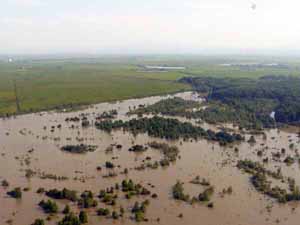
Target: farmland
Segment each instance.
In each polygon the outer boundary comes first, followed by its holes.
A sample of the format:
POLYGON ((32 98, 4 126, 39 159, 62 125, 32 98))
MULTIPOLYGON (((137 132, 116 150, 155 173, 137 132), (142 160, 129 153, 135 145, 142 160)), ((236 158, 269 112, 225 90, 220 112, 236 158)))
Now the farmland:
POLYGON ((17 113, 15 87, 15 85, 20 107, 22 113, 66 107, 90 104, 108 101, 122 100, 177 92, 190 89, 189 85, 176 82, 176 80, 185 76, 205 76, 228 77, 247 77, 256 78, 267 75, 299 75, 300 71, 297 60, 281 59, 275 59, 276 62, 280 62, 283 66, 260 66, 237 64, 241 62, 256 61, 267 63, 272 63, 273 59, 236 58, 234 57, 225 60, 221 57, 203 57, 189 56, 185 57, 173 56, 159 56, 127 57, 69 58, 20 58, 12 62, 8 62, 4 60, 0 61, 0 114, 11 113, 17 113), (149 71, 141 70, 141 65, 155 65, 184 66, 187 68, 182 71, 149 71), (230 66, 224 66, 223 63, 235 63, 230 66))

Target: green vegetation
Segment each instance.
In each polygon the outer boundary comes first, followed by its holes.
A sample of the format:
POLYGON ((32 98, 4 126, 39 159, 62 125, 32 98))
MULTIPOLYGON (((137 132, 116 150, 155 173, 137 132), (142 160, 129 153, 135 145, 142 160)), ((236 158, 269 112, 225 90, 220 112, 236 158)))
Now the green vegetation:
POLYGON ((13 198, 20 199, 22 198, 22 191, 20 187, 16 187, 18 188, 15 188, 12 190, 8 192, 6 193, 13 198))
POLYGON ((88 217, 86 212, 84 211, 80 211, 79 215, 79 219, 82 225, 83 224, 88 223, 88 217))
POLYGON ((39 176, 40 179, 48 179, 57 181, 61 181, 68 180, 69 178, 65 176, 57 176, 59 175, 44 173, 45 172, 39 174, 39 176))
POLYGON ((90 191, 84 191, 81 195, 81 199, 78 200, 78 205, 82 207, 83 208, 89 208, 96 207, 98 204, 96 200, 95 200, 92 192, 90 191))
POLYGON ((113 194, 113 190, 108 191, 102 190, 100 190, 100 192, 98 196, 101 201, 107 205, 115 205, 116 201, 115 203, 117 197, 118 196, 113 194))
POLYGON ((259 173, 266 174, 271 177, 275 179, 283 179, 283 174, 282 176, 281 170, 276 170, 278 171, 274 172, 270 170, 265 169, 259 162, 254 162, 250 160, 240 160, 239 162, 238 160, 237 167, 240 169, 246 172, 246 173, 253 174, 259 173))
POLYGON ((74 202, 78 200, 76 191, 70 190, 65 188, 62 190, 52 189, 46 192, 46 195, 49 197, 56 199, 64 199, 69 200, 74 202))
POLYGON ((42 187, 41 187, 37 189, 36 193, 41 194, 45 193, 45 189, 42 187))
POLYGON ((260 163, 247 160, 242 160, 238 162, 237 167, 248 173, 252 175, 250 179, 252 183, 256 190, 268 196, 277 200, 278 202, 283 203, 291 201, 300 201, 300 192, 299 187, 295 185, 295 180, 289 177, 284 177, 281 173, 280 168, 277 172, 273 172, 264 168, 260 163), (279 180, 283 183, 288 183, 289 190, 284 189, 278 186, 271 187, 271 181, 267 178, 270 177, 274 179, 279 180))
POLYGON ((81 225, 82 223, 79 218, 80 217, 78 217, 73 213, 69 213, 71 214, 66 215, 62 220, 58 222, 58 225, 81 225))
POLYGON ((127 61, 121 62, 113 59, 109 60, 99 58, 99 59, 41 60, 34 60, 20 61, 13 63, 0 63, 0 114, 13 113, 17 112, 15 92, 14 91, 14 83, 16 83, 19 102, 21 112, 30 112, 39 110, 68 108, 75 109, 82 105, 107 101, 121 100, 138 97, 144 97, 152 95, 158 95, 190 89, 187 85, 174 82, 175 79, 182 76, 175 72, 168 72, 164 73, 154 72, 146 72, 138 71, 138 67, 127 61))
POLYGON ((131 147, 127 150, 134 152, 143 152, 147 150, 147 147, 145 147, 142 145, 135 145, 131 147))
POLYGON ((152 118, 133 119, 129 121, 120 121, 122 120, 114 121, 108 121, 96 122, 95 125, 98 129, 104 130, 108 132, 112 131, 114 129, 118 129, 123 128, 123 130, 132 132, 134 134, 142 133, 146 133, 150 136, 168 139, 172 140, 181 138, 186 139, 192 138, 193 139, 203 138, 212 141, 216 141, 223 145, 237 141, 242 141, 243 137, 239 134, 230 134, 226 132, 221 131, 219 132, 215 132, 211 130, 205 130, 199 126, 195 126, 190 123, 186 122, 181 122, 176 119, 170 119, 156 116, 152 118))
POLYGON ((30 225, 45 225, 44 220, 42 219, 37 219, 34 221, 35 222, 30 225))
MULTIPOLYGON (((213 204, 212 202, 208 202, 210 201, 212 196, 214 193, 214 187, 209 185, 210 184, 204 184, 202 185, 207 186, 204 191, 199 194, 198 197, 190 197, 190 195, 184 193, 184 187, 182 182, 178 181, 177 182, 172 188, 172 195, 174 199, 186 202, 187 203, 193 204, 197 202, 200 203, 208 203, 206 207, 213 208, 213 204)), ((197 182, 190 182, 194 184, 199 184, 200 180, 199 176, 194 179, 194 181, 196 180, 197 182)))
POLYGON ((9 182, 6 180, 2 180, 1 185, 3 187, 8 187, 9 186, 9 182))
POLYGON ((148 146, 154 149, 157 149, 161 151, 164 157, 160 162, 161 165, 164 166, 169 165, 170 162, 175 162, 177 158, 179 153, 179 148, 178 150, 177 146, 171 146, 165 143, 151 142, 147 144, 150 145, 148 146))
POLYGON ((110 215, 110 210, 107 208, 99 208, 97 211, 97 215, 102 216, 106 216, 110 215))
MULTIPOLYGON (((122 221, 108 221, 108 223, 124 223, 129 218, 138 222, 148 221, 146 215, 150 197, 157 203, 165 200, 164 191, 159 191, 159 183, 152 179, 148 180, 141 177, 139 184, 128 178, 120 183, 120 178, 129 177, 128 173, 138 177, 136 170, 146 168, 156 169, 161 166, 167 166, 179 159, 181 141, 174 142, 179 147, 162 143, 168 140, 194 141, 200 139, 219 142, 222 146, 244 140, 241 135, 232 133, 233 129, 225 129, 221 131, 204 130, 200 125, 202 120, 213 123, 224 122, 234 122, 242 128, 255 128, 273 127, 280 123, 299 123, 299 77, 290 77, 264 76, 268 74, 291 73, 297 75, 295 67, 290 65, 271 68, 260 66, 238 65, 228 67, 218 66, 219 61, 212 64, 196 62, 167 62, 166 64, 188 63, 187 70, 178 72, 138 71, 143 67, 132 63, 113 64, 94 62, 24 62, 0 64, 0 116, 8 112, 15 112, 17 103, 14 91, 9 89, 16 82, 21 113, 44 109, 71 107, 74 110, 83 104, 179 91, 192 87, 208 101, 201 103, 175 98, 163 100, 150 106, 141 105, 137 108, 131 106, 130 114, 154 114, 154 117, 132 119, 128 121, 115 121, 118 112, 113 110, 102 113, 94 112, 64 119, 67 124, 58 124, 60 120, 50 120, 51 124, 44 127, 44 133, 55 132, 47 138, 57 144, 60 139, 58 132, 69 128, 72 136, 60 138, 64 142, 74 140, 77 132, 76 142, 99 141, 105 153, 114 153, 101 158, 101 162, 96 171, 89 171, 82 167, 86 162, 70 170, 77 188, 97 183, 112 185, 96 193, 83 188, 77 197, 76 191, 65 189, 61 190, 38 188, 36 198, 49 196, 52 200, 44 200, 39 203, 40 208, 46 213, 51 224, 66 225, 79 225, 90 222, 87 213, 93 217, 96 213, 104 218, 92 218, 101 220, 106 219, 122 221), (91 126, 94 121, 97 128, 109 132, 119 128, 137 135, 141 133, 154 137, 168 139, 161 142, 145 142, 141 145, 137 145, 131 136, 122 143, 123 137, 111 137, 110 144, 91 134, 81 133, 80 128, 91 126), (116 154, 116 149, 122 148, 134 152, 145 152, 124 164, 120 162, 122 154, 116 154), (197 124, 187 123, 166 116, 179 116, 195 119, 197 124), (101 170, 119 178, 108 180, 100 179, 105 176, 101 170), (181 79, 181 83, 174 81, 187 75, 195 77, 181 79), (275 121, 270 115, 274 111, 275 121), (161 154, 152 154, 155 150, 161 154), (167 115, 159 118, 158 114, 167 115), (161 199, 154 192, 159 192, 161 199), (86 139, 80 137, 88 135, 86 139), (64 200, 59 202, 53 199, 64 200), (71 206, 76 214, 72 213, 71 206), (18 71, 14 74, 16 67, 18 71)), ((243 152, 243 145, 239 155, 258 156, 262 162, 273 161, 269 168, 279 168, 275 173, 263 164, 247 160, 239 161, 237 167, 249 175, 249 182, 257 191, 280 202, 300 201, 300 192, 293 179, 282 175, 279 165, 285 166, 284 173, 293 171, 299 159, 296 135, 289 135, 287 142, 286 135, 274 134, 269 146, 252 136, 247 141, 256 145, 247 152, 243 152), (279 136, 285 139, 283 147, 276 142, 279 136), (295 165, 285 171, 287 165, 295 165)), ((188 184, 177 182, 169 191, 173 198, 185 202, 182 204, 202 204, 210 208, 216 207, 213 202, 215 191, 208 180, 198 176, 192 177, 195 171, 183 171, 177 174, 188 180, 188 184), (199 189, 195 195, 187 191, 194 189, 199 189)), ((30 165, 29 154, 33 160, 40 160, 38 151, 25 146, 24 151, 7 154, 10 150, 4 146, 2 156, 4 160, 8 159, 17 160, 21 174, 25 172, 27 178, 53 179, 51 181, 43 180, 43 185, 68 178, 41 172, 42 162, 30 165)), ((230 167, 237 159, 239 150, 230 144, 230 149, 209 145, 208 149, 216 152, 210 156, 199 154, 204 168, 210 164, 218 169, 230 167), (220 156, 216 155, 221 148, 220 156)), ((67 145, 62 147, 63 151, 78 153, 95 151, 96 146, 84 145, 67 145)), ((11 190, 7 194, 15 198, 22 198, 22 191, 28 198, 33 194, 29 187, 37 187, 27 182, 24 187, 11 190)), ((20 128, 20 135, 26 135, 41 140, 47 140, 38 132, 29 128, 20 128)), ((232 187, 222 187, 217 194, 220 198, 233 192, 232 187)), ((192 156, 191 152, 177 168, 164 169, 164 173, 179 169, 192 156)), ((44 220, 38 219, 31 225, 44 225, 44 220)), ((181 212, 171 212, 172 216, 184 217, 181 212)), ((15 135, 8 126, 5 135, 15 135)), ((149 174, 155 176, 154 171, 147 171, 140 176, 149 174)), ((10 184, 2 178, 2 186, 6 187, 10 184)), ((61 186, 63 182, 56 182, 55 186, 61 186)), ((17 211, 13 210, 11 216, 15 216, 17 211)), ((271 134, 265 133, 264 140, 271 134)), ((73 183, 70 178, 66 185, 73 183)), ((151 224, 157 219, 151 218, 151 224)), ((237 201, 236 195, 232 200, 237 201)), ((252 135, 263 132, 258 131, 252 135)))
POLYGON ((70 206, 68 205, 66 205, 62 212, 64 214, 69 214, 71 210, 70 211, 70 206))
POLYGON ((117 110, 111 110, 107 112, 106 111, 104 112, 96 118, 97 120, 106 119, 114 119, 118 114, 117 110))
POLYGON ((58 207, 56 203, 56 202, 50 200, 46 201, 42 200, 39 204, 39 206, 43 209, 45 213, 54 214, 58 212, 58 207))
POLYGON ((213 187, 209 187, 206 189, 201 193, 200 193, 198 197, 199 201, 204 202, 210 201, 211 197, 212 196, 214 192, 214 188, 213 187))
POLYGON ((153 114, 160 114, 164 115, 177 116, 192 117, 192 113, 190 109, 201 106, 200 105, 200 104, 194 101, 184 100, 183 99, 178 97, 173 97, 175 98, 170 98, 162 100, 154 104, 147 107, 143 106, 145 105, 140 105, 139 109, 132 110, 128 113, 131 114, 137 114, 139 115, 152 113, 153 114))
POLYGON ((109 169, 111 169, 115 168, 115 166, 112 162, 108 161, 105 162, 105 167, 109 169))
POLYGON ((259 79, 239 78, 222 78, 200 77, 193 78, 189 77, 182 78, 180 81, 191 85, 194 89, 207 98, 206 107, 200 108, 201 104, 194 101, 188 101, 177 97, 163 100, 149 106, 140 105, 138 109, 131 110, 128 114, 136 114, 141 115, 146 113, 159 114, 171 116, 179 116, 189 118, 200 119, 210 123, 233 123, 243 128, 258 129, 275 127, 276 122, 285 123, 292 123, 296 124, 300 122, 300 93, 299 88, 300 82, 300 78, 294 77, 284 77, 266 76, 259 79), (274 113, 275 120, 270 116, 274 113))
POLYGON ((148 221, 147 220, 145 217, 146 209, 149 204, 149 201, 146 200, 141 203, 137 202, 135 202, 134 206, 133 206, 131 211, 134 215, 134 218, 136 222, 148 221))
POLYGON ((17 112, 15 91, 14 90, 14 83, 16 84, 19 103, 21 112, 26 112, 49 109, 59 109, 66 108, 76 109, 81 105, 100 102, 120 100, 138 97, 143 97, 153 95, 158 95, 185 90, 189 90, 190 86, 175 81, 185 76, 203 77, 252 78, 256 79, 263 76, 270 75, 293 75, 297 76, 300 74, 298 66, 300 59, 282 58, 278 58, 233 56, 219 57, 187 56, 140 56, 138 57, 119 57, 77 58, 65 59, 67 58, 48 59, 38 58, 34 59, 26 58, 22 60, 16 60, 12 63, 0 62, 0 115, 17 112), (151 71, 143 70, 141 65, 154 65, 185 66, 187 70, 179 71, 151 71), (239 64, 247 62, 262 62, 266 64, 251 65, 239 64), (274 63, 274 61, 280 64, 273 66, 264 65, 274 63), (232 63, 232 66, 224 66, 220 64, 232 63))
POLYGON ((288 166, 292 165, 295 161, 295 159, 293 157, 289 156, 287 156, 284 160, 284 164, 285 162, 287 166, 288 166))
POLYGON ((72 153, 76 153, 81 154, 89 152, 94 152, 97 148, 97 146, 91 145, 87 145, 82 144, 78 145, 68 145, 61 147, 61 150, 64 151, 72 153))
POLYGON ((119 219, 119 215, 116 211, 112 211, 112 218, 115 220, 119 219))
MULTIPOLYGON (((104 208, 102 207, 96 210, 98 216, 109 218, 116 220, 124 216, 125 210, 122 206, 119 206, 119 210, 116 210, 117 204, 118 195, 120 194, 120 190, 123 193, 126 199, 130 199, 134 196, 138 197, 139 196, 143 196, 145 197, 151 195, 151 192, 140 184, 134 183, 131 179, 127 180, 126 179, 121 182, 121 184, 117 183, 113 186, 102 190, 101 189, 98 196, 100 201, 106 205, 113 206, 112 212, 109 208, 104 208)), ((137 221, 146 221, 144 216, 146 208, 149 204, 149 200, 144 200, 141 204, 137 203, 134 206, 131 211, 134 215, 133 219, 137 221)), ((93 199, 92 192, 86 191, 83 198, 88 198, 93 199)))
POLYGON ((208 77, 192 78, 187 77, 180 80, 182 82, 190 84, 193 88, 199 92, 207 95, 208 107, 204 110, 200 111, 198 117, 209 122, 229 122, 234 123, 242 127, 257 129, 264 128, 271 128, 275 126, 275 122, 297 124, 300 122, 300 78, 287 76, 265 76, 258 79, 240 78, 212 78, 208 77), (270 115, 274 112, 274 120, 270 115))
POLYGON ((178 182, 172 187, 172 192, 173 198, 179 200, 187 202, 190 200, 190 196, 189 195, 184 193, 184 190, 183 183, 180 182, 180 181, 176 181, 178 182))
POLYGON ((210 186, 210 182, 204 178, 201 179, 200 176, 196 176, 193 180, 190 181, 190 183, 204 186, 210 186))
POLYGON ((145 195, 143 196, 150 195, 151 193, 151 192, 140 184, 136 184, 130 179, 128 180, 123 180, 121 185, 123 193, 124 192, 126 192, 126 198, 130 199, 132 196, 137 195, 145 195))

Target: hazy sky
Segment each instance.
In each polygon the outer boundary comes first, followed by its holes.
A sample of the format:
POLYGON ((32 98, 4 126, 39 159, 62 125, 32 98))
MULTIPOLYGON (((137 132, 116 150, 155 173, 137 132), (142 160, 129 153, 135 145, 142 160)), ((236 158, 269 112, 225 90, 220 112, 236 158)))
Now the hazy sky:
POLYGON ((258 50, 300 50, 300 1, 296 0, 196 0, 51 0, 0 0, 0 54, 11 53, 196 53, 231 50, 244 52, 258 50), (256 11, 251 8, 253 1, 257 6, 256 11))

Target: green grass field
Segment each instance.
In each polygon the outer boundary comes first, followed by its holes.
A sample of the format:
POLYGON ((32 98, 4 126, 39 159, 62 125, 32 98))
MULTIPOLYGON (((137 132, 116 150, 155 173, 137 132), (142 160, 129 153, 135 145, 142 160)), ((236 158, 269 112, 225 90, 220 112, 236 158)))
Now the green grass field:
MULTIPOLYGON (((234 66, 230 67, 226 67, 220 66, 220 63, 229 62, 221 58, 189 57, 185 58, 181 57, 156 57, 131 57, 109 58, 79 59, 38 59, 33 60, 29 59, 16 61, 12 63, 0 62, 0 114, 16 112, 16 105, 14 87, 14 81, 17 86, 17 91, 22 112, 36 111, 45 109, 49 109, 67 104, 87 104, 125 99, 170 93, 186 90, 190 90, 190 87, 175 81, 184 76, 218 76, 241 77, 251 77, 256 78, 265 75, 300 75, 300 71, 297 66, 298 61, 289 61, 289 68, 267 68, 243 69, 234 66), (154 72, 140 71, 138 65, 154 65, 185 66, 188 68, 184 71, 154 72)), ((235 62, 236 59, 230 59, 235 62)))
POLYGON ((56 62, 56 63, 43 62, 41 63, 10 64, 0 64, 0 114, 16 112, 16 107, 14 87, 14 81, 16 81, 17 88, 21 109, 24 112, 48 109, 66 104, 86 104, 148 96, 175 92, 189 89, 189 87, 174 81, 181 75, 169 73, 160 77, 160 73, 146 73, 137 72, 136 68, 128 65, 110 64, 67 63, 56 62))

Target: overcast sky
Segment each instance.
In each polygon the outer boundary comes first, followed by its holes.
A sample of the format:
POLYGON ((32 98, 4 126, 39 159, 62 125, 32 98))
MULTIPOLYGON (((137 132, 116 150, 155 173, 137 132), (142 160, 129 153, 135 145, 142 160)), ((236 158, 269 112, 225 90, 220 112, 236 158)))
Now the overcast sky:
POLYGON ((0 0, 0 54, 11 53, 103 53, 192 53, 238 51, 246 52, 275 50, 279 51, 300 50, 300 1, 296 0, 196 0, 0 0), (254 2, 257 6, 254 11, 251 7, 254 2))

